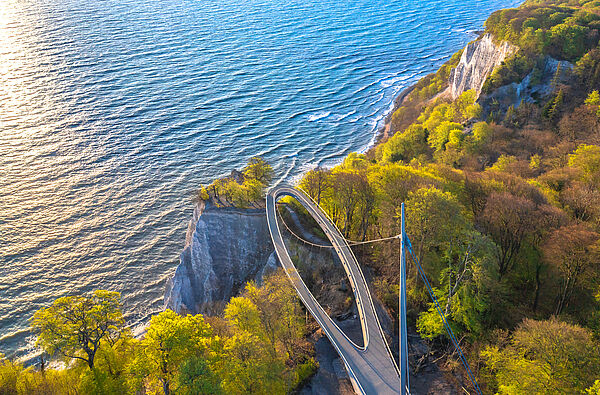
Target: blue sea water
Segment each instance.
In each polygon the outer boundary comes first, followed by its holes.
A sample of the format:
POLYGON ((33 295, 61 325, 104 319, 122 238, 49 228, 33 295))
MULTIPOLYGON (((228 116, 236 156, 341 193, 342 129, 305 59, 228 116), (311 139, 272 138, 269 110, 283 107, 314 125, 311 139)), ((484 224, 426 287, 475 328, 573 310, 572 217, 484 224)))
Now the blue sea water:
POLYGON ((135 326, 146 321, 150 314, 161 309, 165 282, 174 273, 192 210, 190 195, 198 186, 242 166, 252 156, 261 155, 274 165, 279 177, 295 177, 314 165, 333 165, 350 152, 367 148, 396 96, 404 88, 435 69, 471 39, 492 10, 518 5, 519 0, 406 0, 402 1, 360 0, 243 0, 117 0, 0 0, 0 352, 21 357, 33 351, 27 323, 34 311, 60 296, 78 294, 101 288, 122 292, 129 321, 135 326))

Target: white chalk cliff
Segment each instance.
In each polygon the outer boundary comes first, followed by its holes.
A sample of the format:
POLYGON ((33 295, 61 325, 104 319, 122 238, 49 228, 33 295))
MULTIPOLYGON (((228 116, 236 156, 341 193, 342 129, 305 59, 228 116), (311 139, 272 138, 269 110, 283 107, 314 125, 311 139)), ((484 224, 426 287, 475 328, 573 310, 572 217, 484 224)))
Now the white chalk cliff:
POLYGON ((494 43, 491 34, 485 34, 479 39, 470 43, 465 47, 458 64, 451 72, 449 80, 449 85, 444 94, 449 96, 454 100, 464 92, 473 89, 479 95, 486 79, 491 73, 495 67, 499 65, 507 58, 515 53, 518 48, 505 41, 499 44, 494 43))
POLYGON ((165 297, 165 307, 180 313, 215 313, 250 280, 260 280, 265 272, 276 268, 278 264, 276 260, 266 221, 265 209, 253 209, 217 208, 209 204, 196 207, 193 218, 190 222, 186 238, 186 245, 180 256, 180 263, 172 279, 168 282, 165 297))

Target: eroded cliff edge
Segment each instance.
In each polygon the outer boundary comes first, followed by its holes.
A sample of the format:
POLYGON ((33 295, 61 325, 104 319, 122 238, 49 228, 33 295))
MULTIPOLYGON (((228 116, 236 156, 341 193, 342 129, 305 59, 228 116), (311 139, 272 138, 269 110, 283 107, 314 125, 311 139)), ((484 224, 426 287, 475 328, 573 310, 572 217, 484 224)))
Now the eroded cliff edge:
POLYGON ((219 208, 210 203, 201 203, 195 208, 193 217, 189 224, 186 237, 186 244, 180 256, 180 262, 173 277, 167 284, 165 296, 165 308, 171 309, 179 313, 218 313, 231 298, 250 280, 260 280, 265 273, 275 269, 278 265, 270 238, 264 209, 239 209, 231 207, 219 208))
POLYGON ((479 39, 468 44, 463 51, 458 65, 451 71, 447 90, 441 94, 446 94, 453 100, 460 96, 463 92, 473 89, 479 95, 486 80, 496 66, 500 65, 507 58, 516 53, 518 48, 505 41, 497 44, 494 41, 492 35, 488 34, 484 34, 479 39))
MULTIPOLYGON (((195 210, 187 232, 185 247, 180 257, 180 263, 172 280, 168 283, 165 298, 165 307, 180 312, 218 314, 227 302, 250 280, 260 281, 263 275, 278 267, 268 230, 264 209, 238 209, 231 207, 220 208, 208 203, 202 203, 195 210)), ((495 43, 490 35, 484 35, 466 46, 458 62, 452 69, 440 94, 450 100, 471 89, 479 95, 486 80, 495 68, 519 49, 506 43, 495 43)), ((317 358, 321 365, 319 372, 304 389, 302 393, 320 393, 327 387, 330 393, 344 393, 347 386, 345 372, 337 366, 341 362, 333 349, 319 332, 315 341, 323 343, 323 349, 317 348, 317 358)), ((414 382, 424 379, 422 383, 416 385, 425 392, 433 388, 443 388, 443 392, 452 392, 452 388, 445 382, 434 364, 428 364, 429 373, 421 371, 414 382)), ((414 364, 432 351, 419 342, 413 341, 413 349, 424 348, 411 354, 414 364)), ((395 103, 399 108, 410 94, 410 89, 395 103)), ((390 318, 386 331, 393 336, 394 332, 390 318)), ((388 315, 381 309, 382 317, 388 315)))

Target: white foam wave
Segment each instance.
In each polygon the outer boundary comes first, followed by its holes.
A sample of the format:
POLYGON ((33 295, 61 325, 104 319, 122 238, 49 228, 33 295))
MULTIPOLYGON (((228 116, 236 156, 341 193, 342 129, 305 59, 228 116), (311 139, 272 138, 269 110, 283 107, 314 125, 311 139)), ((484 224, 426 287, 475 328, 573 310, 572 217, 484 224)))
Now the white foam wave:
POLYGON ((308 121, 313 122, 327 117, 330 116, 331 112, 329 111, 321 111, 314 114, 309 115, 308 117, 308 121))

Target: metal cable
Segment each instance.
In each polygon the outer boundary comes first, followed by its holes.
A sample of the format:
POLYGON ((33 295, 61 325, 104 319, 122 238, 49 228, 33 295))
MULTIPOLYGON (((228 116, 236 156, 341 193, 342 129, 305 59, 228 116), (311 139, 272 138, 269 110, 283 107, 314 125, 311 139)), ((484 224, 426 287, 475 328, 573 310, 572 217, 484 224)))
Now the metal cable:
MULTIPOLYGON (((398 235, 382 238, 372 240, 362 241, 355 241, 344 238, 349 245, 359 245, 366 244, 383 241, 398 239, 402 236, 399 233, 398 235)), ((333 248, 333 245, 322 245, 310 242, 306 240, 299 236, 291 230, 285 222, 282 215, 276 210, 279 217, 286 228, 292 235, 305 243, 318 247, 325 248, 333 248)))
POLYGON ((312 246, 323 248, 334 248, 333 245, 322 245, 310 242, 297 235, 297 234, 290 229, 283 218, 283 216, 276 210, 277 213, 283 224, 288 231, 289 232, 295 237, 301 241, 312 246))
POLYGON ((437 298, 433 292, 430 284, 419 261, 413 252, 411 243, 409 238, 406 236, 407 246, 413 261, 417 267, 420 275, 427 288, 428 291, 438 312, 441 317, 447 332, 458 353, 462 363, 468 374, 470 380, 478 395, 482 395, 480 388, 474 376, 458 342, 442 311, 437 299, 437 298))

